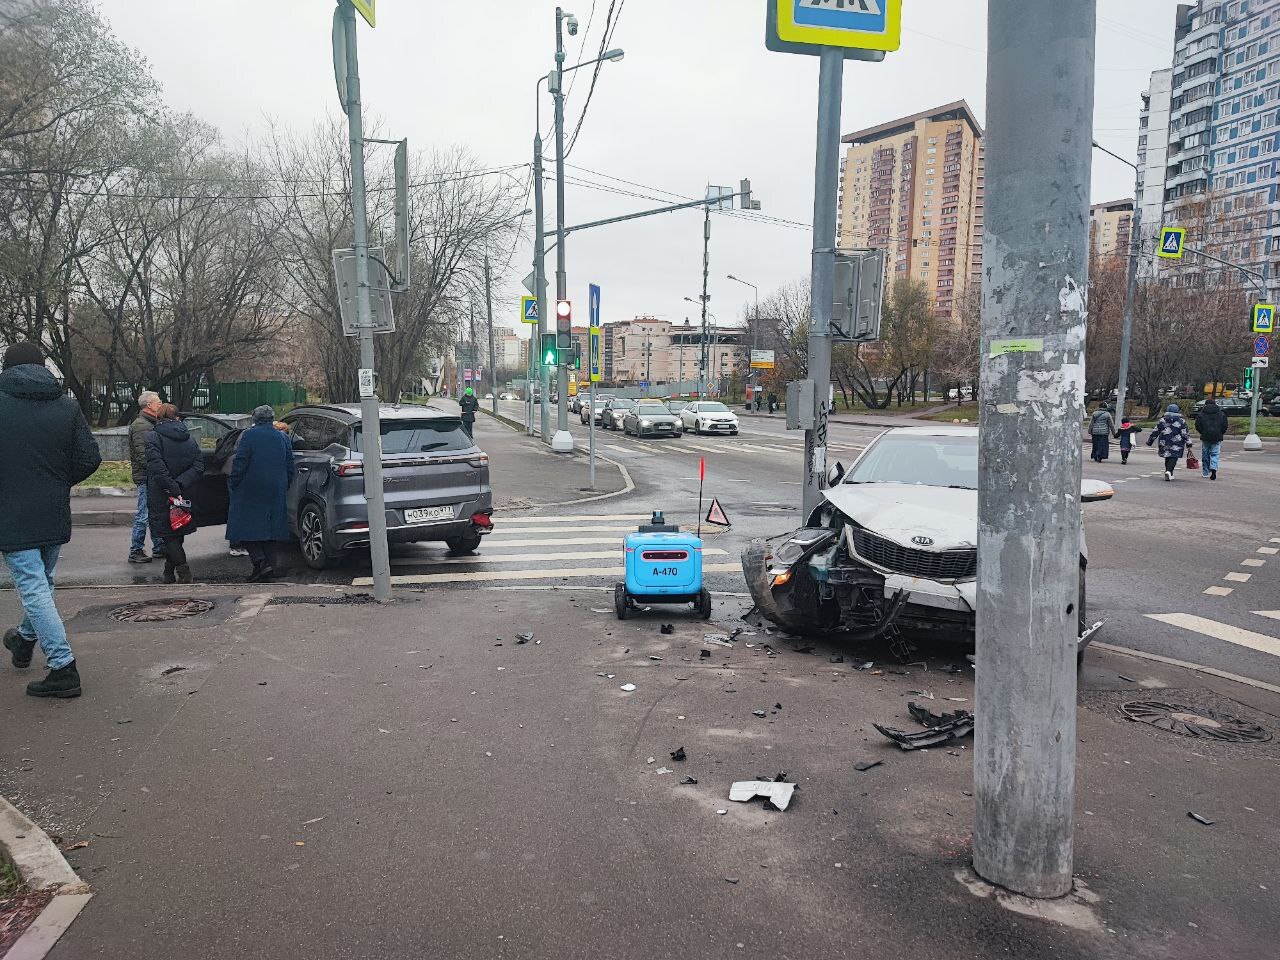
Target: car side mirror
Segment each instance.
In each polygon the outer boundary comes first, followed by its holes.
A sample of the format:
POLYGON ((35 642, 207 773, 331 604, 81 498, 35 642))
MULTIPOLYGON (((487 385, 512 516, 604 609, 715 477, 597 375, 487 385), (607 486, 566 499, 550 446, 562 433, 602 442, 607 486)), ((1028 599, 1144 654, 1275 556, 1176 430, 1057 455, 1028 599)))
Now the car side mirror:
POLYGON ((1103 481, 1090 479, 1081 479, 1081 503, 1097 502, 1111 499, 1115 492, 1111 485, 1103 481))
POLYGON ((845 469, 841 462, 837 461, 828 468, 826 479, 827 485, 829 487, 837 485, 845 475, 845 469))

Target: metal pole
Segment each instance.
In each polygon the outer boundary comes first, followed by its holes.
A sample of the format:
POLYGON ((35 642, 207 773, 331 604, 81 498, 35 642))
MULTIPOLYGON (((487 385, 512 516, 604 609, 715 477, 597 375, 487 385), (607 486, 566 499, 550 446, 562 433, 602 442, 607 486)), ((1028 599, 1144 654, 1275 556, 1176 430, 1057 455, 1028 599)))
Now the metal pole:
POLYGON ((594 379, 590 379, 588 416, 589 448, 589 486, 593 492, 596 488, 596 463, 595 440, 595 414, 596 384, 594 379))
POLYGON ((704 264, 701 300, 701 320, 699 368, 698 399, 703 399, 706 393, 708 373, 708 332, 707 327, 708 317, 707 304, 709 299, 708 292, 709 264, 709 242, 711 233, 710 208, 709 203, 704 209, 704 264))
MULTIPOLYGON (((351 2, 342 3, 347 82, 346 90, 351 174, 352 203, 360 358, 361 369, 372 371, 375 366, 375 357, 369 283, 368 238, 361 97, 358 69, 356 14, 351 2)), ((369 530, 373 589, 375 598, 380 601, 390 600, 391 594, 389 558, 382 472, 379 398, 372 392, 360 398, 363 446, 363 478, 369 530)))
MULTIPOLYGON (((557 269, 556 273, 557 291, 557 301, 567 299, 567 285, 565 239, 564 97, 563 84, 565 55, 563 43, 563 19, 565 15, 562 8, 556 7, 556 62, 557 80, 554 101, 556 148, 557 216, 557 269)), ((558 399, 556 439, 562 447, 567 443, 566 453, 572 451, 572 440, 568 430, 568 417, 567 396, 568 370, 566 351, 558 349, 558 399)))
MULTIPOLYGON (((535 212, 534 262, 534 283, 539 309, 536 344, 531 344, 531 350, 535 350, 534 369, 538 371, 540 384, 539 422, 542 442, 550 444, 549 402, 550 390, 550 369, 543 361, 541 350, 542 338, 548 328, 545 271, 545 217, 542 139, 540 133, 536 131, 534 141, 534 160, 533 165, 535 212)), ((532 395, 532 383, 529 389, 532 395)))
POLYGON ((497 416, 498 391, 496 379, 496 363, 491 288, 490 263, 488 254, 486 253, 484 266, 485 288, 489 349, 489 362, 490 390, 492 398, 491 407, 493 415, 497 416))
POLYGON ((1133 322, 1133 313, 1136 296, 1138 268, 1141 251, 1141 206, 1137 200, 1137 183, 1135 179, 1135 198, 1134 211, 1131 220, 1131 231, 1126 293, 1120 352, 1116 408, 1116 423, 1117 427, 1124 418, 1127 390, 1127 381, 1133 322))
POLYGON ((1063 6, 1058 0, 989 0, 987 194, 984 248, 978 495, 974 868, 984 879, 1017 893, 1038 898, 1062 897, 1072 888, 1072 821, 1076 744, 1076 655, 1079 632, 1081 427, 1083 409, 1096 14, 1096 0, 1063 6))
POLYGON ((808 341, 808 376, 813 384, 814 419, 812 428, 805 431, 803 516, 807 517, 822 502, 822 490, 825 485, 831 352, 830 324, 833 298, 843 69, 843 50, 825 47, 821 50, 817 122, 811 292, 811 322, 808 341))

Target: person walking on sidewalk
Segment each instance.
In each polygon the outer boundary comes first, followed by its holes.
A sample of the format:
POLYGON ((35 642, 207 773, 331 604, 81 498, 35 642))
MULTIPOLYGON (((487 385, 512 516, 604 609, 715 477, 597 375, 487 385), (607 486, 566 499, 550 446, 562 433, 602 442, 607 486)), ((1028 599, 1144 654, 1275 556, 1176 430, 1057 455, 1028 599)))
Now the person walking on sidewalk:
POLYGON ((1112 413, 1105 404, 1101 404, 1095 411, 1090 420, 1089 431, 1092 441, 1091 460, 1101 463, 1109 458, 1109 449, 1111 436, 1115 431, 1115 423, 1112 413))
MULTIPOLYGON (((158 418, 157 412, 162 403, 158 393, 147 390, 138 395, 139 414, 130 425, 128 432, 132 481, 137 488, 136 509, 132 527, 132 534, 128 562, 133 563, 149 563, 153 559, 144 549, 148 527, 148 490, 145 442, 146 435, 152 430, 158 418)), ((152 532, 152 555, 162 556, 163 541, 152 532)))
POLYGON ((1202 476, 1216 481, 1221 445, 1228 428, 1228 419, 1225 411, 1210 396, 1195 417, 1195 426, 1201 442, 1201 460, 1202 476))
POLYGON ((473 437, 476 412, 479 407, 479 402, 472 387, 467 387, 460 401, 462 413, 462 427, 469 437, 473 437))
POLYGON ((1168 406, 1165 414, 1158 420, 1146 442, 1149 447, 1158 439, 1160 456, 1164 459, 1164 473, 1166 481, 1172 481, 1174 471, 1179 461, 1191 445, 1187 424, 1177 403, 1173 403, 1168 406))
POLYGON ((225 537, 232 542, 244 545, 254 566, 248 582, 261 582, 275 577, 275 542, 289 539, 287 492, 295 470, 292 445, 287 434, 276 429, 274 410, 265 404, 253 411, 253 426, 246 430, 238 445, 228 483, 231 498, 225 537))
POLYGON ((1122 464, 1126 464, 1133 448, 1134 436, 1141 432, 1141 428, 1133 424, 1128 417, 1123 417, 1120 428, 1116 435, 1118 437, 1122 464))
POLYGON ((25 613, 20 626, 7 630, 2 640, 15 668, 28 668, 37 641, 45 655, 49 672, 43 680, 30 681, 25 690, 31 696, 69 698, 81 695, 81 679, 54 597, 54 574, 61 546, 71 540, 70 488, 91 476, 101 463, 101 454, 77 403, 64 395, 63 387, 45 366, 43 353, 36 344, 23 342, 8 347, 0 367, 0 489, 0 548, 25 613))
POLYGON ((170 499, 184 499, 186 493, 203 474, 204 462, 198 443, 180 419, 177 408, 170 403, 158 407, 156 427, 145 437, 148 474, 148 507, 153 538, 163 538, 165 559, 163 578, 165 583, 192 583, 192 576, 184 546, 185 537, 196 529, 193 521, 176 532, 170 525, 170 499))

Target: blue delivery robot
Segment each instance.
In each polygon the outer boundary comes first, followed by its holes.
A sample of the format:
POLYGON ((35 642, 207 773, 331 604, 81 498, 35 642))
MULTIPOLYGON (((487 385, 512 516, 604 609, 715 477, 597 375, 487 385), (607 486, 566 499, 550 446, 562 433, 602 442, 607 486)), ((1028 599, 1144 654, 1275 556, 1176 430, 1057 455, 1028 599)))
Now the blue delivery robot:
POLYGON ((709 619, 712 612, 710 594, 703 585, 702 540, 694 535, 680 532, 679 526, 666 524, 661 511, 653 511, 651 522, 625 537, 625 582, 616 584, 614 596, 617 618, 624 619, 641 604, 659 604, 692 603, 696 612, 704 619, 709 619))

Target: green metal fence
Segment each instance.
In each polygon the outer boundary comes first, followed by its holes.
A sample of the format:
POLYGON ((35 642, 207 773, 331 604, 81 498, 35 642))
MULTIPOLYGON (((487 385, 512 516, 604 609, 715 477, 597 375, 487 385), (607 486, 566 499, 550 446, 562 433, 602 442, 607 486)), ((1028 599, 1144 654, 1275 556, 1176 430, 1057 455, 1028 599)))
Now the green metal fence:
POLYGON ((305 388, 278 381, 246 382, 222 383, 215 385, 211 410, 221 413, 250 413, 255 407, 265 404, 277 407, 287 404, 304 404, 307 398, 305 388))

